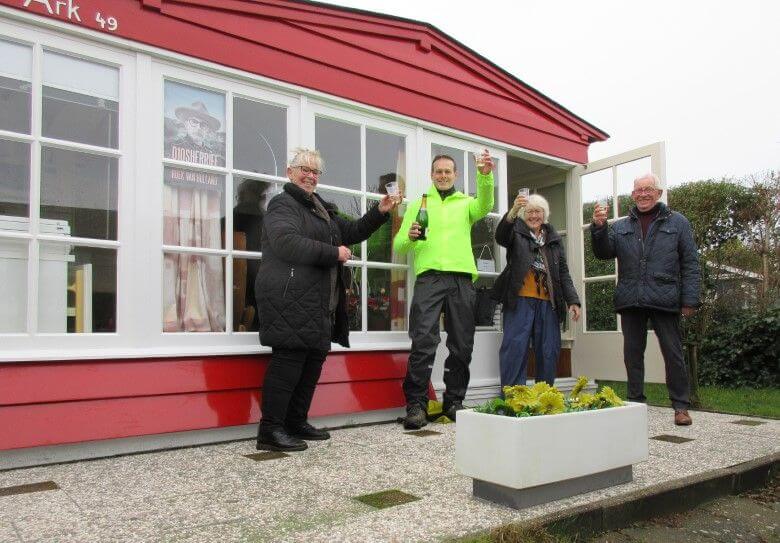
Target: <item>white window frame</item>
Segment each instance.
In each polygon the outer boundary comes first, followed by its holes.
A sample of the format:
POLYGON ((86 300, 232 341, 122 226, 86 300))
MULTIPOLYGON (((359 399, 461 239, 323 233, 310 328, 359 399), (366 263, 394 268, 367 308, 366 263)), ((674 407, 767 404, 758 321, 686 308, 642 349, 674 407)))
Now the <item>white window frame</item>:
MULTIPOLYGON (((404 263, 396 263, 369 261, 367 241, 362 241, 361 246, 361 258, 357 260, 350 260, 347 265, 357 269, 361 275, 361 317, 362 329, 358 331, 350 331, 350 342, 353 347, 381 345, 398 348, 408 348, 409 342, 408 334, 409 312, 414 279, 408 257, 404 263), (406 284, 405 293, 406 329, 395 331, 368 331, 368 313, 367 304, 369 269, 406 269, 406 284)), ((416 130, 409 125, 374 116, 359 113, 314 100, 308 102, 304 115, 304 129, 303 134, 304 146, 312 148, 316 147, 315 134, 316 117, 322 117, 360 127, 361 169, 360 190, 342 188, 334 185, 317 184, 324 190, 341 194, 361 197, 361 213, 366 213, 369 200, 376 200, 384 195, 367 191, 366 156, 366 130, 370 129, 396 135, 405 138, 405 176, 406 190, 404 204, 408 204, 413 188, 418 177, 416 169, 416 130)))
POLYGON ((73 351, 87 358, 101 354, 120 345, 132 324, 130 293, 123 287, 130 276, 134 249, 133 210, 130 204, 135 198, 133 184, 127 181, 134 179, 134 157, 135 125, 131 121, 136 104, 135 91, 136 76, 134 55, 107 47, 99 47, 44 30, 31 33, 29 27, 0 20, 0 38, 32 47, 33 51, 31 102, 31 134, 0 131, 0 138, 30 143, 30 228, 28 232, 0 232, 0 238, 22 240, 28 242, 27 315, 25 333, 2 334, 3 349, 0 353, 0 362, 48 358, 63 358, 64 352, 73 351), (50 148, 57 148, 117 158, 118 164, 118 221, 117 241, 75 237, 66 238, 74 245, 116 250, 116 333, 38 333, 38 276, 40 242, 63 243, 63 237, 39 234, 41 155, 43 146, 50 148), (42 136, 42 64, 44 51, 50 51, 113 67, 119 70, 119 122, 118 145, 115 149, 56 139, 42 136))
POLYGON ((576 213, 572 214, 579 226, 578 230, 581 236, 578 241, 579 249, 581 256, 579 273, 581 278, 582 298, 582 333, 597 335, 622 333, 621 320, 616 315, 616 330, 589 330, 587 326, 587 302, 586 289, 588 284, 595 283, 606 283, 610 281, 617 286, 618 268, 617 260, 613 259, 615 272, 610 274, 586 277, 584 236, 589 235, 590 222, 582 222, 582 177, 588 175, 607 170, 611 170, 612 190, 612 203, 608 220, 609 226, 626 215, 618 215, 617 205, 619 194, 617 169, 622 165, 647 158, 651 159, 651 170, 660 177, 664 191, 660 200, 666 202, 667 195, 665 177, 665 147, 663 141, 653 144, 595 161, 583 166, 576 167, 572 173, 577 179, 577 202, 576 213))
POLYGON ((148 300, 138 326, 144 329, 139 331, 146 339, 155 338, 154 343, 164 352, 174 349, 181 349, 185 352, 211 353, 215 352, 244 353, 267 349, 258 346, 257 331, 233 331, 232 263, 234 258, 262 258, 261 252, 239 251, 233 249, 231 234, 233 230, 232 202, 235 176, 276 183, 288 182, 286 177, 249 172, 233 169, 233 98, 240 98, 286 108, 287 148, 283 157, 276 158, 283 163, 285 170, 290 150, 300 145, 300 119, 301 97, 270 90, 204 71, 193 70, 169 63, 152 61, 149 68, 149 107, 143 113, 144 117, 153 120, 146 125, 159 127, 142 144, 146 150, 137 159, 146 172, 139 172, 138 181, 143 193, 155 196, 146 200, 149 220, 145 222, 142 239, 150 240, 140 249, 145 250, 148 269, 140 274, 145 275, 146 286, 138 285, 139 291, 153 292, 154 300, 148 300), (163 171, 166 166, 175 166, 187 169, 214 173, 225 177, 225 247, 220 249, 169 246, 163 244, 163 216, 162 187, 163 171), (164 253, 187 253, 224 258, 225 331, 211 332, 163 332, 162 271, 164 253), (224 167, 207 166, 163 158, 164 87, 167 80, 173 82, 225 95, 225 113, 226 153, 224 167))

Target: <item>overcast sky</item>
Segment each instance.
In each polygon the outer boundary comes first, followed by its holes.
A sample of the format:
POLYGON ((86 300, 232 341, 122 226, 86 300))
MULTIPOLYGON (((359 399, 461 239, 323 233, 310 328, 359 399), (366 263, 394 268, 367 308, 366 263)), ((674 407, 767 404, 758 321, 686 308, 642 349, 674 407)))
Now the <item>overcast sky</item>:
POLYGON ((330 3, 427 21, 612 136, 608 141, 590 146, 591 161, 658 141, 666 141, 668 184, 722 176, 740 176, 766 169, 780 169, 780 2, 775 0, 644 1, 492 0, 465 2, 446 0, 339 0, 330 3))

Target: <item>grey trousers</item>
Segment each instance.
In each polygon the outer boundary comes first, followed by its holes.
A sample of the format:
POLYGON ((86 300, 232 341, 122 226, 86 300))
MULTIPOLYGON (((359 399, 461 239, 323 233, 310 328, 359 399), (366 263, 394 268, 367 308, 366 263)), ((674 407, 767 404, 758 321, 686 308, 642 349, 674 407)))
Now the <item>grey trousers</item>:
POLYGON ((644 356, 647 340, 647 321, 651 321, 660 346, 665 365, 666 382, 672 406, 676 409, 688 409, 690 402, 690 394, 688 372, 683 354, 680 327, 680 315, 676 313, 636 308, 621 311, 621 323, 624 339, 624 359, 628 380, 628 399, 632 401, 645 402, 644 387, 644 356))
POLYGON ((445 361, 444 375, 445 391, 443 399, 446 406, 464 400, 470 377, 469 366, 472 354, 475 330, 474 311, 476 291, 469 275, 442 272, 429 272, 417 277, 410 313, 409 337, 413 341, 403 388, 408 407, 416 403, 427 408, 427 392, 437 348, 441 340, 439 324, 440 313, 444 310, 444 326, 447 333, 447 346, 449 354, 445 361))

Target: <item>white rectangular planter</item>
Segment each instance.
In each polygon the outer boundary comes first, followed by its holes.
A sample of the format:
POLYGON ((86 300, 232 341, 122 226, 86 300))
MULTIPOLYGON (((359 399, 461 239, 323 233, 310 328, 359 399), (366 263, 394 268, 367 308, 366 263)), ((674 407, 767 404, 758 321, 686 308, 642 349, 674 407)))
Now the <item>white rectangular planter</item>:
POLYGON ((523 489, 565 481, 628 467, 630 481, 630 465, 648 459, 647 409, 645 404, 628 402, 623 406, 598 410, 519 418, 479 413, 469 410, 458 411, 456 434, 456 465, 459 472, 472 478, 512 489, 523 489))

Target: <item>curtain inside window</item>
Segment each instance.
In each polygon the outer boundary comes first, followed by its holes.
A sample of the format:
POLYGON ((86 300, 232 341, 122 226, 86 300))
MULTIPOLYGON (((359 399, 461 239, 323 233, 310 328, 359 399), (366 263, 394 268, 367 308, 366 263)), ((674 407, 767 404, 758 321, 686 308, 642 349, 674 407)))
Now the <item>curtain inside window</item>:
MULTIPOLYGON (((220 332, 225 330, 225 311, 223 258, 219 256, 167 253, 164 255, 163 288, 163 328, 165 332, 220 332)), ((166 185, 164 189, 164 244, 193 247, 221 248, 221 192, 211 190, 170 186, 166 185)))

